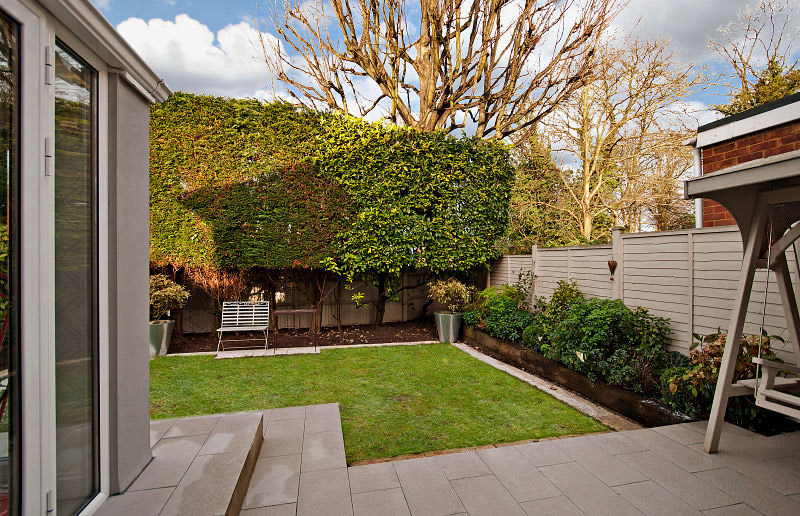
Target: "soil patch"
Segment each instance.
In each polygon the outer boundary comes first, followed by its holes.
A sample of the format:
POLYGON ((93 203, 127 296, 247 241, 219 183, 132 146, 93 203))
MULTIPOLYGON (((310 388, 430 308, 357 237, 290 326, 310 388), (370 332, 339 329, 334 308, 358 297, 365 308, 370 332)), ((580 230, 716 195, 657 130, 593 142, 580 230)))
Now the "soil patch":
MULTIPOLYGON (((319 346, 387 343, 400 342, 437 341, 438 335, 433 320, 419 320, 399 323, 387 323, 383 325, 366 325, 344 326, 340 332, 335 328, 323 328, 319 338, 319 346)), ((214 332, 205 334, 188 334, 181 337, 175 335, 170 346, 169 353, 186 353, 216 351, 218 338, 214 332)), ((313 336, 306 330, 281 329, 277 336, 270 330, 268 339, 270 348, 276 347, 280 348, 314 346, 313 336)), ((231 343, 229 347, 238 345, 256 348, 259 344, 263 345, 263 335, 259 333, 243 333, 237 334, 229 334, 224 338, 237 339, 253 338, 253 342, 231 343)))

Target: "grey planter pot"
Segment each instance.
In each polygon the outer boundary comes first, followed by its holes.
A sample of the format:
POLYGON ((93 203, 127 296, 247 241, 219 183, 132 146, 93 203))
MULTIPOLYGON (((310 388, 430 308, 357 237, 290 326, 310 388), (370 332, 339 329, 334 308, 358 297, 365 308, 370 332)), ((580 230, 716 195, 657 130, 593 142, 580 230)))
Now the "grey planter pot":
POLYGON ((454 343, 458 341, 461 327, 462 317, 462 313, 435 313, 435 318, 438 331, 439 339, 442 342, 454 343))
POLYGON ((174 321, 168 320, 162 320, 158 321, 151 321, 149 324, 149 334, 150 356, 163 355, 167 354, 174 327, 174 321))

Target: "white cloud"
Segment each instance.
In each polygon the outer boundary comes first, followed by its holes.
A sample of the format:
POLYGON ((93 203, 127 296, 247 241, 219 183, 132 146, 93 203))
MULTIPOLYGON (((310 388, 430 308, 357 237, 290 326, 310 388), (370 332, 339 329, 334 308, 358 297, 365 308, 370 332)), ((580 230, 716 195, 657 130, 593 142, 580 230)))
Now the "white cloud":
POLYGON ((100 9, 107 11, 110 9, 111 0, 93 0, 93 3, 100 9))
MULTIPOLYGON (((120 23, 116 28, 146 62, 164 79, 171 89, 224 96, 271 98, 269 81, 270 77, 263 59, 258 29, 246 21, 227 25, 215 33, 209 27, 185 14, 180 14, 173 20, 130 18, 120 23)), ((278 41, 271 35, 264 35, 270 39, 267 45, 275 45, 278 41)))

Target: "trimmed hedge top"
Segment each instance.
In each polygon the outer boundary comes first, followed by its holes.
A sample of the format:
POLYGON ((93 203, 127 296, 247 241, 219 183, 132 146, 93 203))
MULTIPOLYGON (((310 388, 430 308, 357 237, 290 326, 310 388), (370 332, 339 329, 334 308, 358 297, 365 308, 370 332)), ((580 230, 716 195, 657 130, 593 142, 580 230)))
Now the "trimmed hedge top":
POLYGON ((457 139, 440 132, 426 132, 300 109, 288 104, 218 98, 180 93, 151 108, 151 260, 154 264, 222 269, 320 267, 323 262, 350 276, 380 273, 395 275, 410 269, 441 271, 468 270, 497 255, 495 243, 507 231, 509 194, 514 176, 505 144, 470 138, 457 139))

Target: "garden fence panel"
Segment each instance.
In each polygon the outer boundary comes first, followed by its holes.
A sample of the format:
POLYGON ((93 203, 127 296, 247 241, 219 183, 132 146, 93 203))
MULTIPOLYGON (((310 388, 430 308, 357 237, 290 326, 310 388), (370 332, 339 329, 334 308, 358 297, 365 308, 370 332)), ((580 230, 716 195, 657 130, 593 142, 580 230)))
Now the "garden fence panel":
MULTIPOLYGON (((531 255, 535 277, 534 295, 550 297, 559 280, 574 280, 588 297, 621 299, 630 307, 644 307, 656 315, 669 318, 672 331, 671 348, 688 354, 693 333, 706 334, 727 328, 740 273, 742 246, 737 227, 719 227, 666 232, 624 234, 615 230, 612 246, 598 246, 543 248, 534 247, 531 255), (618 261, 614 277, 611 281, 608 260, 618 261)), ((789 338, 774 274, 771 272, 765 312, 765 328, 769 334, 789 338)), ((757 271, 744 329, 745 333, 757 334, 760 329, 766 277, 765 271, 757 271)), ((496 261, 491 273, 491 285, 499 285, 501 276, 508 277, 509 258, 517 259, 517 255, 496 261)), ((787 255, 796 293, 800 290, 794 251, 791 247, 787 255)), ((781 358, 792 360, 790 344, 776 343, 781 358)))

